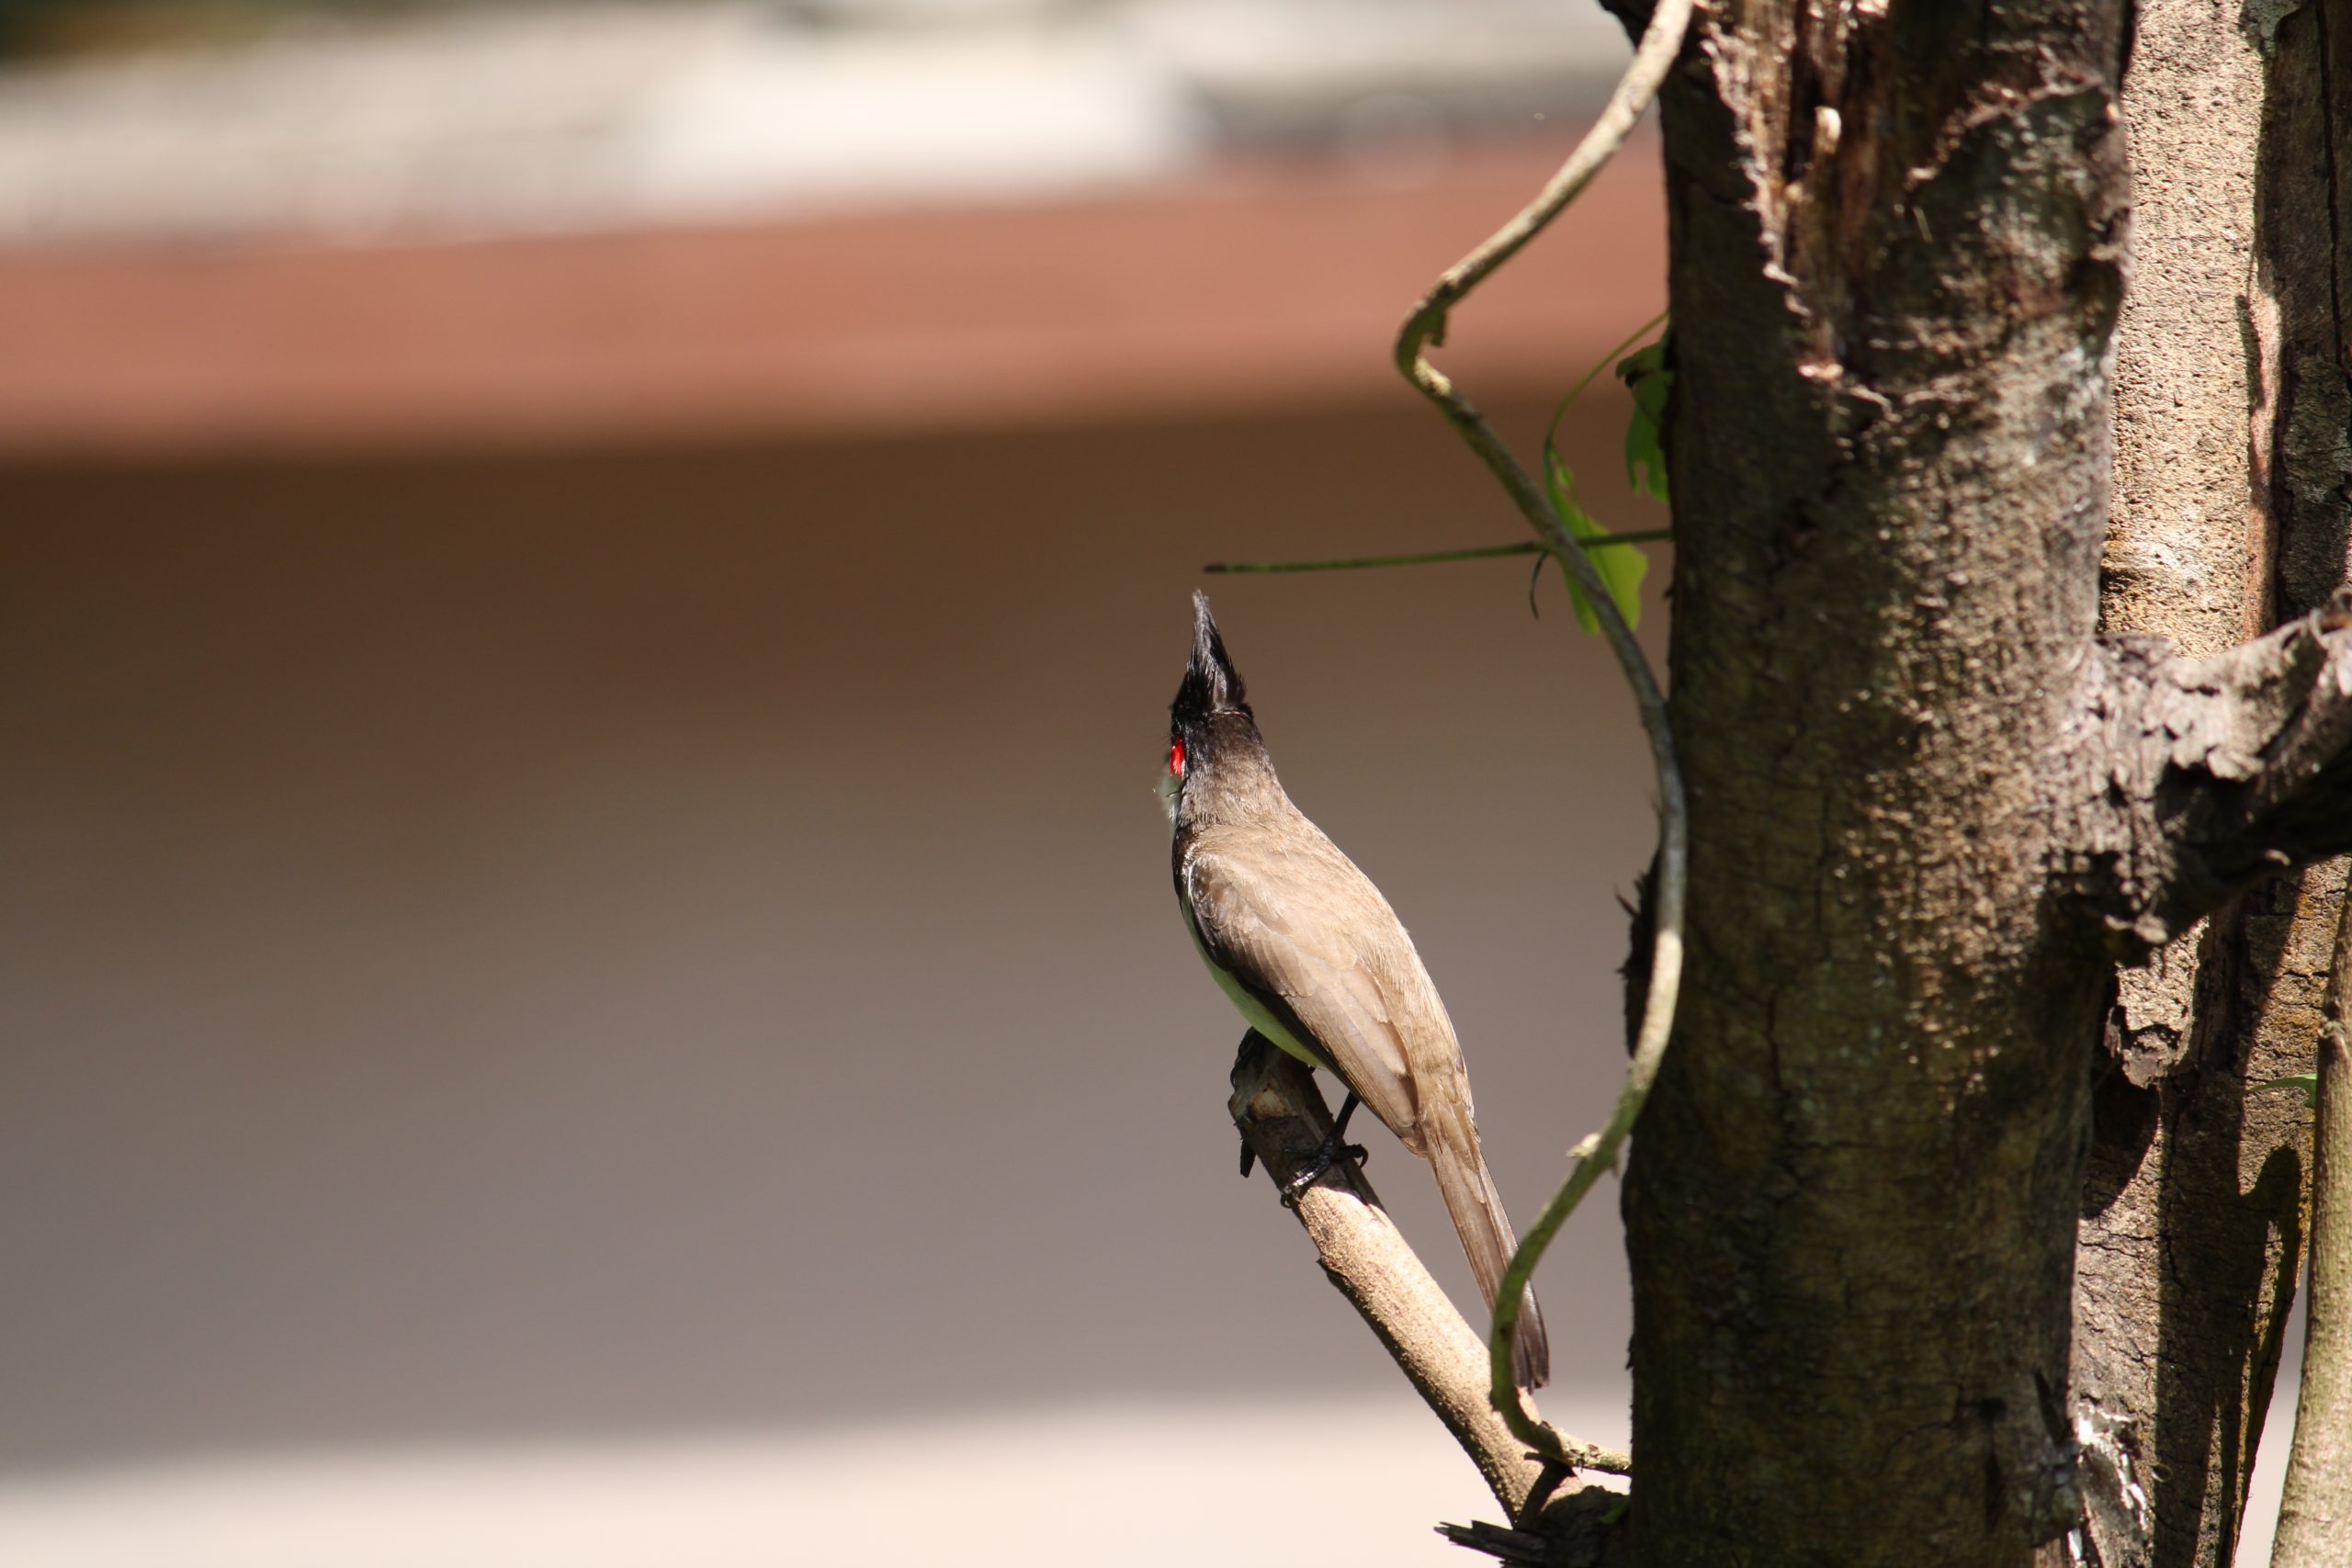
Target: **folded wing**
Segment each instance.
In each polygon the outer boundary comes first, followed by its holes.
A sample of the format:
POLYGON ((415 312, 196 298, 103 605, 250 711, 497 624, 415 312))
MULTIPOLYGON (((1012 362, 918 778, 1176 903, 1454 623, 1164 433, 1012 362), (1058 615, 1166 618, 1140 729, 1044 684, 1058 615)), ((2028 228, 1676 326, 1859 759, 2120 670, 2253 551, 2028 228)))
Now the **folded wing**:
POLYGON ((1182 869, 1207 953, 1279 1019, 1295 1021, 1301 1043, 1328 1056, 1331 1067, 1408 1147, 1422 1153, 1418 1102, 1405 1031, 1416 1020, 1397 1017, 1400 1010, 1356 945, 1367 931, 1402 931, 1376 887, 1304 818, 1306 832, 1284 835, 1283 846, 1269 851, 1265 837, 1257 835, 1243 852, 1215 828, 1197 835, 1182 869))

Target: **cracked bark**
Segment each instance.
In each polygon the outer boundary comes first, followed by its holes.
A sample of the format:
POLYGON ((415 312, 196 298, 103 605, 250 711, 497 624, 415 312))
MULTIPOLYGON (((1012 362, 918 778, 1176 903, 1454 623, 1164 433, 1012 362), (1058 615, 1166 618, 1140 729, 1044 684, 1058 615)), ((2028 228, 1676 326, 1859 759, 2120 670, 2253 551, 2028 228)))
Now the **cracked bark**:
MULTIPOLYGON (((2320 604, 2345 576, 2352 433, 2338 289, 2346 186, 2331 144, 2352 106, 2331 101, 2330 78, 2346 82, 2340 47, 2352 34, 2352 3, 2327 0, 2262 25, 2193 0, 2143 0, 2123 103, 2139 176, 2135 273, 2117 332, 2115 502, 2102 584, 2102 630, 2160 636, 2203 653, 2320 604)), ((2307 1210, 2308 1115, 2294 1096, 2248 1095, 2248 1087, 2308 1066, 2345 874, 2341 865, 2314 867, 2256 889, 2160 951, 2147 967, 2122 970, 2093 1090, 2094 1125, 2079 1230, 2072 1374, 2077 1417, 2124 1457, 2086 1482, 2110 1494, 2089 1510, 2092 1543, 2106 1568, 2220 1567, 2232 1562, 2293 1292, 2307 1210), (2150 1506, 2137 1519, 2119 1503, 2126 1481, 2143 1487, 2150 1506)))
MULTIPOLYGON (((1707 9, 1664 100, 1678 372, 1671 448, 1677 527, 1674 715, 1692 801, 1691 963, 1675 1042, 1635 1142, 1623 1196, 1634 1280, 1634 1551, 1647 1564, 2022 1564, 2082 1515, 2068 1379, 2073 1255, 2097 1056, 2117 958, 2143 953, 2275 867, 2352 843, 2342 731, 2352 719, 2352 634, 2313 618, 2211 660, 2096 637, 2111 474, 2109 371, 2130 229, 2119 105, 2123 0, 1951 5, 1724 0, 1707 9)), ((2191 653, 2216 653, 2261 619, 2228 624, 2191 653)), ((2141 1237, 2119 1227, 2092 1247, 2128 1251, 2141 1237)), ((2276 424, 2305 417, 2281 386, 2276 424)))

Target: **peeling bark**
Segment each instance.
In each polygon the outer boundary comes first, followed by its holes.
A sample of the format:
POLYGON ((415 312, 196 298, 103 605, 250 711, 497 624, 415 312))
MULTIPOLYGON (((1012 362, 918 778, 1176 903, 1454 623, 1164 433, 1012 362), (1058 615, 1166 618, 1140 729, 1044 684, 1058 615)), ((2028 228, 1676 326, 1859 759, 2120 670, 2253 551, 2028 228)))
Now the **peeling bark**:
POLYGON ((2135 963, 2186 931, 2202 912, 2271 874, 2352 847, 2352 597, 2343 597, 2269 636, 2210 659, 2179 658, 2159 638, 2120 639, 2098 647, 2090 658, 2091 680, 2068 754, 2079 773, 2065 842, 2081 896, 2097 907, 2121 957, 2135 963))

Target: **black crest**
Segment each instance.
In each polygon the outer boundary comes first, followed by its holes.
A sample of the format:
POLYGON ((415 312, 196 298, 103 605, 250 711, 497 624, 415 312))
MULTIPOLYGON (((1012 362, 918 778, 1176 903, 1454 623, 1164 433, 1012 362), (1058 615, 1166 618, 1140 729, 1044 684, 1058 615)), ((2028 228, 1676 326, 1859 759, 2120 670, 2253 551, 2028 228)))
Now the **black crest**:
POLYGON ((1194 630, 1190 660, 1170 712, 1179 723, 1197 723, 1221 712, 1250 716, 1242 679, 1228 658, 1204 593, 1197 592, 1193 594, 1194 630))

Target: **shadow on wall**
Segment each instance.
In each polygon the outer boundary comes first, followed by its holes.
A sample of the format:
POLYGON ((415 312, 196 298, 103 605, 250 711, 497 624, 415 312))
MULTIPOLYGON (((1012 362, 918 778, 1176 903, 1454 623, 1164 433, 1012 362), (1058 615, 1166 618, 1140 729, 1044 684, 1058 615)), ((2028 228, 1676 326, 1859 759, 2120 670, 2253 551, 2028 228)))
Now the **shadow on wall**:
MULTIPOLYGON (((1174 912, 1154 776, 1200 560, 1496 542, 1518 534, 1501 502, 1425 410, 1094 433, 604 457, 0 473, 0 858, 9 868, 0 1071, 0 1463, 22 1468, 168 1451, 355 1440, 778 1424, 1106 1395, 1386 1388, 1390 1374, 1263 1187, 1238 1182, 1221 1102, 1238 1022, 1199 969, 1174 912)), ((1337 577, 1228 580, 1216 603, 1292 792, 1381 883, 1413 928, 1463 1032, 1501 1184, 1528 1214, 1614 1089, 1625 890, 1652 841, 1645 761, 1614 669, 1546 582, 1531 621, 1523 560, 1337 577)), ((1621 1398, 1626 1311, 1613 1201, 1581 1214, 1545 1277, 1561 1382, 1621 1398)), ((1460 1300, 1471 1297, 1433 1190, 1385 1138, 1373 1174, 1460 1300)), ((1601 514, 1623 518, 1611 403, 1569 435, 1601 514)))

